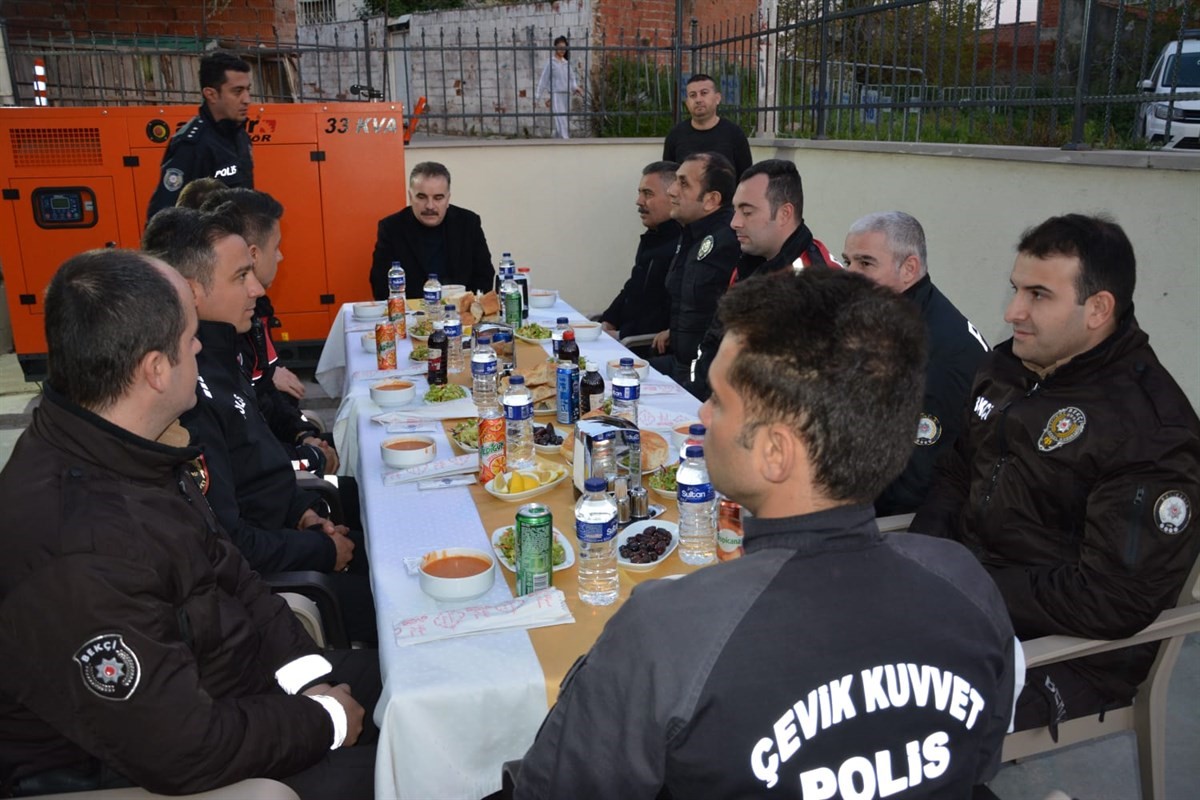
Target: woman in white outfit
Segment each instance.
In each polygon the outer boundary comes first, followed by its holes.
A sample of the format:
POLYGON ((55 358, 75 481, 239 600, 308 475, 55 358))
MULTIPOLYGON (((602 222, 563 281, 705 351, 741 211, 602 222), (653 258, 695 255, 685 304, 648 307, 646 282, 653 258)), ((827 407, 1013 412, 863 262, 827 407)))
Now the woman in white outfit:
POLYGON ((582 90, 569 62, 569 42, 565 36, 559 36, 554 41, 554 53, 548 60, 539 77, 535 92, 535 97, 542 97, 544 91, 549 91, 549 97, 546 101, 546 107, 553 111, 553 138, 569 139, 568 116, 571 93, 582 96, 582 90))

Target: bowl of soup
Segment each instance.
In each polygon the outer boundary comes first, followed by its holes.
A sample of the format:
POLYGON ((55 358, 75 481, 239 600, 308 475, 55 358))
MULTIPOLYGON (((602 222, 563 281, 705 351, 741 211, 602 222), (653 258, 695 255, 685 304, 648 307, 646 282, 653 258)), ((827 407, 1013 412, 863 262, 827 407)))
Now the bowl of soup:
POLYGON ((406 405, 414 399, 416 394, 414 382, 406 380, 392 378, 373 384, 370 388, 370 394, 373 401, 381 407, 390 407, 406 405))
POLYGON ((354 317, 359 320, 381 320, 387 316, 387 305, 386 301, 368 301, 366 302, 357 302, 353 304, 352 311, 354 317))
POLYGON ((602 331, 602 327, 601 323, 590 321, 570 322, 570 324, 575 334, 576 341, 587 342, 594 341, 598 339, 602 331))
POLYGON ((430 436, 415 434, 408 434, 400 436, 389 437, 381 443, 381 457, 386 465, 393 468, 406 468, 421 465, 432 461, 436 453, 436 443, 430 436))
MULTIPOLYGON (((647 380, 649 369, 649 363, 640 359, 634 359, 633 367, 638 376, 641 381, 647 380)), ((617 372, 620 368, 620 359, 612 359, 607 362, 607 376, 610 380, 617 372)))
POLYGON ((427 594, 439 601, 462 601, 476 598, 484 594, 492 587, 495 577, 495 562, 491 553, 471 548, 452 547, 427 552, 422 557, 419 569, 420 588, 427 594))
POLYGON ((375 334, 372 330, 361 334, 361 343, 364 351, 372 355, 376 355, 377 350, 375 334))
POLYGON ((531 289, 529 293, 529 302, 531 307, 536 308, 548 308, 553 306, 557 302, 558 296, 557 290, 551 289, 531 289))

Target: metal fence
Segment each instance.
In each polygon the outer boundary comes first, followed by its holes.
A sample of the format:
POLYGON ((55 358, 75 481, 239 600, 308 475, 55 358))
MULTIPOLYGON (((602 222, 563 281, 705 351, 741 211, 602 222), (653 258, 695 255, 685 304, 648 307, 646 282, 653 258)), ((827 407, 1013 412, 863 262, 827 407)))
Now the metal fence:
MULTIPOLYGON (((583 91, 564 112, 546 108, 547 96, 534 97, 537 79, 551 52, 551 37, 531 27, 514 30, 422 26, 420 13, 390 27, 383 18, 333 25, 304 26, 291 41, 220 42, 220 46, 252 54, 257 98, 270 102, 304 102, 371 97, 366 86, 411 108, 423 96, 429 107, 420 126, 430 134, 535 137, 551 136, 553 116, 565 112, 573 136, 661 136, 684 115, 681 82, 694 73, 712 74, 722 94, 722 114, 757 136, 1065 146, 1145 147, 1146 124, 1165 119, 1165 125, 1200 122, 1200 112, 1186 109, 1187 101, 1200 100, 1200 86, 1176 85, 1169 94, 1151 98, 1142 88, 1166 43, 1183 39, 1188 28, 1200 25, 1200 11, 1191 0, 1063 0, 1057 5, 1031 0, 889 0, 861 8, 855 0, 777 0, 770 13, 703 29, 693 20, 668 31, 572 31, 570 62, 583 91)), ((32 59, 46 60, 52 105, 198 102, 196 62, 211 44, 189 37, 127 39, 26 34, 8 42, 20 104, 32 104, 32 59)), ((1176 146, 1200 148, 1195 138, 1176 146)))

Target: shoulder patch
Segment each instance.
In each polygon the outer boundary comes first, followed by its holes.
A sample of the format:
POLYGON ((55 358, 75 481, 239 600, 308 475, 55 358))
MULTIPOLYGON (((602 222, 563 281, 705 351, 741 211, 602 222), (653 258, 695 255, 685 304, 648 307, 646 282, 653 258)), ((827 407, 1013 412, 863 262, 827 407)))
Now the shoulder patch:
POLYGON ((1086 416, 1082 410, 1076 407, 1067 407, 1055 412, 1048 421, 1038 441, 1038 449, 1042 452, 1050 452, 1074 441, 1084 432, 1086 425, 1086 416))
POLYGON ((188 474, 196 484, 202 494, 206 495, 210 485, 210 477, 205 458, 203 454, 186 464, 185 468, 188 474))
POLYGON ((713 250, 714 244, 714 240, 712 235, 707 235, 701 242, 697 255, 697 260, 702 260, 713 250))
POLYGON ((937 417, 923 411, 919 418, 916 436, 914 443, 918 446, 930 446, 939 441, 942 434, 942 425, 937 417))
POLYGON ((1155 503, 1153 511, 1155 523, 1161 532, 1172 535, 1182 532, 1190 522, 1191 512, 1189 499, 1185 493, 1176 490, 1172 490, 1163 493, 1155 503))
POLYGON ((162 184, 170 192, 174 192, 178 191, 182 188, 184 181, 184 176, 182 171, 176 168, 169 168, 163 172, 162 184))
POLYGON ((74 653, 74 659, 80 667, 82 683, 95 695, 107 700, 122 701, 129 699, 134 693, 140 681, 141 673, 140 663, 135 653, 123 641, 122 637, 115 633, 106 633, 88 640, 74 653))

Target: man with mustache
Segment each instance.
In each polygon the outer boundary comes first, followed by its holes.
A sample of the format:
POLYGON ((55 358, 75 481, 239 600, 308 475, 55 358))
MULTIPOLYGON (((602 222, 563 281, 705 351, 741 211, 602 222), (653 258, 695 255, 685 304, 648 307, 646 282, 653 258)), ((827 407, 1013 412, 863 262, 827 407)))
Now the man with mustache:
POLYGON ((406 296, 417 300, 423 296, 423 287, 430 274, 437 274, 442 284, 462 284, 470 291, 487 292, 493 288, 494 274, 490 253, 478 214, 450 204, 451 175, 443 164, 435 162, 420 162, 410 171, 409 207, 380 220, 370 276, 373 297, 379 301, 388 297, 387 274, 393 261, 399 261, 406 274, 406 296))
POLYGON ((641 235, 632 272, 622 290, 599 318, 605 331, 618 338, 658 332, 668 327, 670 299, 665 286, 666 273, 673 259, 681 230, 679 224, 671 218, 671 204, 666 192, 675 179, 676 163, 668 161, 658 161, 644 167, 639 185, 636 206, 646 231, 641 235))

